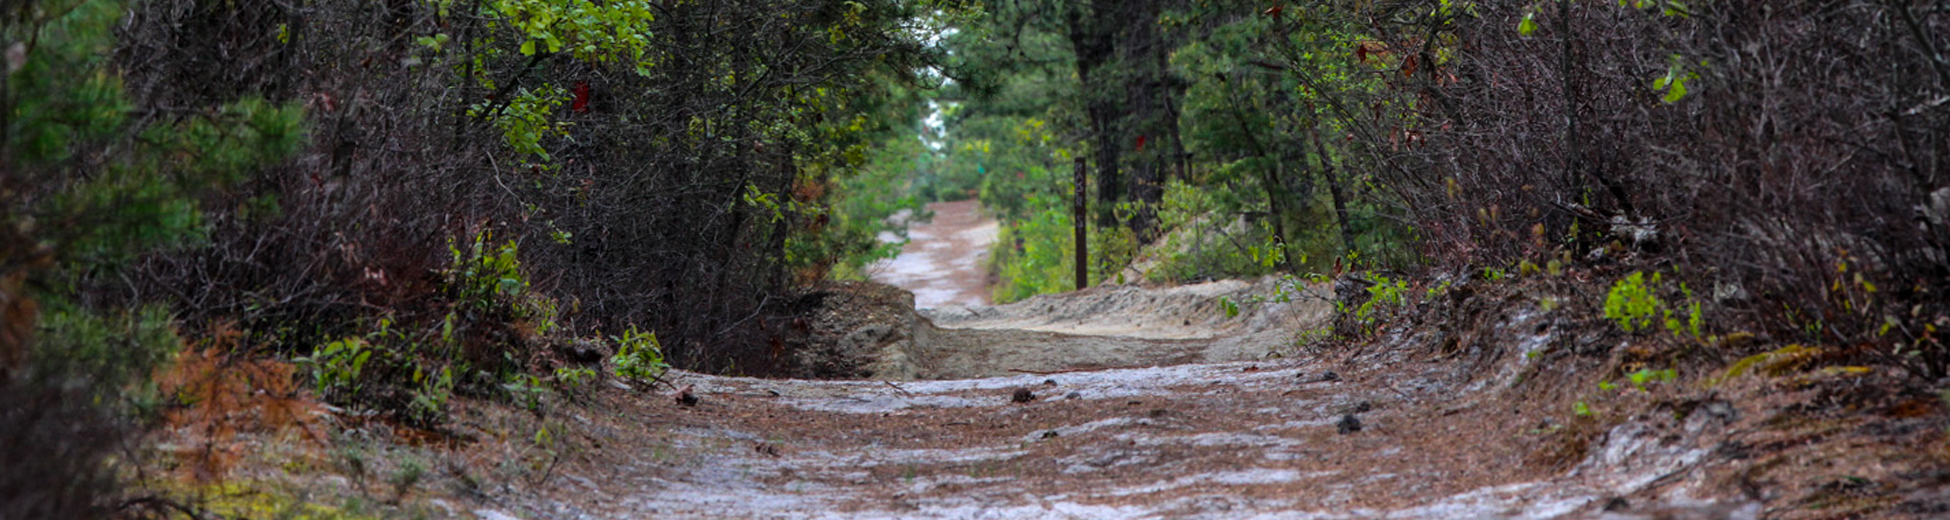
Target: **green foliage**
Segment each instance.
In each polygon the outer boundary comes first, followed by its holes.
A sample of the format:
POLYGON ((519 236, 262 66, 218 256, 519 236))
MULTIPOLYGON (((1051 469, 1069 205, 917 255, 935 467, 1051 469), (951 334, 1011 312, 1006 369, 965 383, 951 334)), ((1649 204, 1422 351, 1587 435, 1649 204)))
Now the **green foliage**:
POLYGON ((509 377, 502 387, 516 405, 531 411, 538 411, 543 404, 545 396, 549 393, 549 388, 536 376, 529 374, 516 374, 509 377))
POLYGON ((1073 174, 1072 149, 1059 139, 1045 117, 993 115, 959 121, 957 139, 960 145, 952 149, 937 190, 941 198, 951 198, 957 185, 972 183, 978 188, 980 201, 999 218, 1011 221, 1028 219, 1035 212, 1051 208, 1050 203, 1067 208, 1073 174), (969 169, 963 163, 975 165, 969 169))
MULTIPOLYGON (((1243 219, 1227 219, 1227 213, 1237 196, 1222 189, 1211 189, 1176 180, 1166 184, 1158 215, 1161 228, 1172 230, 1165 234, 1158 245, 1146 253, 1158 261, 1146 275, 1154 281, 1182 282, 1221 277, 1254 277, 1272 273, 1276 264, 1287 255, 1284 248, 1279 248, 1265 225, 1247 225, 1243 219)), ((1302 254, 1299 264, 1306 265, 1307 255, 1302 254)))
MULTIPOLYGON (((1677 372, 1673 369, 1661 369, 1641 368, 1635 371, 1626 374, 1626 381, 1635 389, 1642 392, 1648 391, 1646 384, 1656 382, 1671 382, 1676 380, 1677 372)), ((1619 389, 1620 385, 1612 381, 1607 380, 1598 382, 1598 389, 1603 392, 1609 392, 1619 389)))
POLYGON ((32 4, 33 16, 9 21, 0 32, 0 39, 15 45, 8 53, 3 103, 7 114, 0 158, 17 186, 3 198, 9 208, 0 225, 40 234, 58 260, 81 272, 113 268, 148 250, 194 242, 204 230, 200 197, 237 182, 252 171, 283 161, 304 144, 303 111, 297 104, 277 105, 254 97, 238 100, 207 110, 189 110, 176 117, 130 120, 134 109, 124 93, 121 78, 107 67, 107 55, 114 41, 114 25, 124 12, 121 2, 56 0, 32 4))
POLYGON ((455 381, 452 365, 439 368, 436 376, 416 366, 414 370, 412 400, 409 406, 409 412, 415 419, 425 423, 436 422, 445 412, 447 404, 453 393, 455 381))
POLYGON ((1389 278, 1379 274, 1370 274, 1372 284, 1366 290, 1369 294, 1369 298, 1354 309, 1353 314, 1355 321, 1365 329, 1372 327, 1384 317, 1392 314, 1406 305, 1405 295, 1407 291, 1407 285, 1405 280, 1389 278))
POLYGON ((1487 267, 1482 270, 1482 275, 1485 280, 1493 282, 1497 282, 1502 281, 1510 277, 1506 270, 1498 268, 1489 268, 1487 267))
MULTIPOLYGON (((1003 223, 997 242, 992 247, 990 264, 999 279, 992 296, 998 304, 1018 301, 1037 295, 1075 290, 1074 227, 1068 206, 1045 205, 1032 203, 1047 208, 1019 221, 1003 223)), ((1088 267, 1091 284, 1118 280, 1122 270, 1137 253, 1138 241, 1129 229, 1118 227, 1106 229, 1091 225, 1089 232, 1090 263, 1088 267)))
POLYGON ((650 23, 656 19, 647 0, 632 0, 597 2, 590 0, 490 0, 483 8, 482 13, 510 26, 520 34, 519 52, 523 55, 533 55, 539 52, 555 53, 567 50, 580 60, 595 63, 625 60, 643 70, 656 64, 645 56, 649 45, 650 23))
POLYGON ((1399 279, 1391 279, 1385 276, 1376 274, 1372 276, 1375 283, 1366 289, 1372 295, 1368 303, 1379 305, 1397 307, 1404 305, 1403 295, 1406 290, 1406 281, 1399 279))
POLYGON ((1664 304, 1653 292, 1662 275, 1655 273, 1648 284, 1643 272, 1634 272, 1616 283, 1609 292, 1604 305, 1605 317, 1613 321, 1622 329, 1628 332, 1640 330, 1650 326, 1655 315, 1664 304))
MULTIPOLYGON (((1295 296, 1302 295, 1308 282, 1317 285, 1332 282, 1328 277, 1316 273, 1304 276, 1284 275, 1274 282, 1272 294, 1253 293, 1236 300, 1231 295, 1223 295, 1218 298, 1217 302, 1229 318, 1237 317, 1245 307, 1262 305, 1270 302, 1281 303, 1291 302, 1295 296)), ((1302 337, 1306 338, 1316 333, 1302 330, 1302 337)), ((1331 334, 1331 329, 1318 329, 1327 331, 1331 334)))
POLYGON ((298 363, 310 367, 318 395, 324 397, 359 394, 366 368, 371 361, 374 351, 364 339, 354 337, 333 341, 319 347, 311 355, 294 359, 298 363))
POLYGON ((396 495, 403 496, 409 492, 423 480, 427 474, 426 464, 419 457, 409 456, 403 459, 394 474, 388 477, 388 483, 394 485, 396 495))
POLYGON ((553 378, 556 388, 563 390, 578 390, 586 387, 596 379, 597 375, 594 369, 577 367, 562 367, 555 369, 553 378))
POLYGON ((616 353, 610 361, 616 376, 634 380, 654 380, 661 376, 670 366, 663 359, 662 347, 654 332, 641 332, 633 325, 620 336, 613 338, 618 348, 616 353))
POLYGON ((534 90, 524 88, 514 93, 512 99, 503 104, 484 102, 473 107, 468 112, 469 116, 489 118, 501 132, 507 146, 521 157, 532 157, 544 166, 552 160, 550 153, 541 145, 545 139, 567 135, 567 124, 552 119, 552 114, 562 103, 566 95, 565 91, 559 87, 545 84, 534 90))
POLYGON ((1696 72, 1689 70, 1684 61, 1684 57, 1676 54, 1670 57, 1671 64, 1665 75, 1654 80, 1652 84, 1652 90, 1664 92, 1662 101, 1669 104, 1678 102, 1688 95, 1688 83, 1699 76, 1696 72))
POLYGON ((1642 272, 1635 272, 1616 283, 1609 292, 1604 307, 1605 317, 1627 332, 1643 331, 1651 327, 1654 319, 1658 318, 1666 330, 1675 336, 1698 338, 1703 336, 1704 318, 1701 303, 1695 300, 1689 288, 1684 283, 1680 284, 1681 293, 1685 302, 1681 309, 1676 310, 1656 294, 1663 276, 1657 272, 1648 280, 1642 272))
POLYGON ((492 240, 490 232, 484 231, 476 234, 471 242, 465 249, 450 242, 449 247, 453 265, 446 274, 450 288, 462 304, 478 308, 487 308, 493 306, 496 300, 515 295, 526 289, 527 284, 520 271, 520 263, 518 257, 518 244, 511 241, 497 247, 487 245, 492 240))
POLYGON ((918 136, 902 134, 887 138, 874 148, 870 156, 857 172, 838 180, 830 195, 830 208, 824 211, 829 223, 815 236, 796 235, 789 245, 788 254, 795 262, 817 265, 820 259, 834 259, 834 277, 865 278, 859 272, 864 265, 899 254, 900 241, 882 241, 882 236, 904 237, 906 229, 889 222, 891 216, 906 210, 911 220, 925 217, 922 198, 917 187, 918 177, 934 165, 935 155, 918 136))
MULTIPOLYGON (((491 28, 504 27, 513 30, 513 49, 522 56, 540 57, 565 51, 576 60, 592 64, 623 64, 644 76, 657 66, 655 54, 651 52, 654 16, 645 0, 598 2, 591 0, 493 0, 474 4, 480 7, 476 15, 486 20, 491 28)), ((523 157, 532 157, 544 165, 553 159, 542 143, 545 138, 565 135, 566 125, 553 116, 567 95, 561 87, 544 84, 536 89, 518 88, 508 100, 485 99, 468 110, 470 116, 489 120, 500 130, 508 147, 523 157)), ((440 33, 417 41, 437 53, 446 47, 448 34, 440 33)), ((451 17, 452 0, 441 0, 435 3, 441 18, 451 17)), ((495 89, 497 83, 482 73, 473 78, 484 88, 495 89)), ((488 58, 501 51, 496 48, 474 58, 488 58)))
POLYGON ((148 375, 183 349, 183 342, 176 334, 176 326, 165 306, 143 306, 132 312, 92 312, 58 301, 37 322, 37 345, 32 359, 37 373, 85 379, 89 387, 110 393, 117 393, 148 380, 148 375))
POLYGON ((130 264, 161 249, 195 245, 207 234, 206 202, 223 200, 220 192, 268 166, 284 161, 304 143, 301 107, 247 97, 158 110, 132 102, 111 56, 129 4, 115 0, 28 0, 8 3, 0 20, 0 185, 0 343, 0 413, 8 433, 0 457, 8 461, 0 479, 0 510, 35 518, 90 518, 118 512, 130 514, 121 480, 131 474, 126 455, 138 451, 128 417, 154 411, 160 394, 150 376, 182 349, 170 308, 152 298, 132 299, 130 264))
POLYGON ((2 36, 9 43, 20 43, 25 54, 18 64, 9 56, 5 81, 8 90, 5 151, 12 167, 27 165, 54 165, 74 155, 83 143, 107 138, 123 126, 130 106, 123 93, 122 80, 104 67, 113 40, 112 25, 124 13, 121 2, 68 0, 44 2, 32 7, 40 15, 26 22, 9 17, 2 36))
MULTIPOLYGON (((1003 224, 990 256, 992 268, 996 270, 998 277, 993 296, 995 303, 1005 303, 1022 300, 1036 295, 1061 292, 1074 289, 1074 229, 1068 211, 1049 209, 1031 215, 1024 220, 1003 224)), ((1053 204, 1038 204, 1046 208, 1057 207, 1053 204)))
MULTIPOLYGON (((443 274, 447 290, 460 309, 481 312, 511 321, 524 321, 534 326, 536 333, 546 335, 558 329, 559 308, 554 300, 532 292, 520 259, 518 242, 510 241, 494 246, 492 232, 484 231, 475 234, 465 246, 449 241, 451 264, 443 274)), ((442 325, 442 341, 450 343, 455 340, 451 314, 442 325)))
POLYGON ((1646 384, 1650 382, 1670 382, 1676 380, 1676 371, 1672 369, 1655 370, 1648 368, 1643 368, 1626 375, 1633 387, 1641 391, 1646 391, 1646 384))
POLYGON ((1664 309, 1664 323, 1667 330, 1677 336, 1685 334, 1698 339, 1702 334, 1703 319, 1700 302, 1694 301, 1688 301, 1685 308, 1686 312, 1684 322, 1670 309, 1664 309))

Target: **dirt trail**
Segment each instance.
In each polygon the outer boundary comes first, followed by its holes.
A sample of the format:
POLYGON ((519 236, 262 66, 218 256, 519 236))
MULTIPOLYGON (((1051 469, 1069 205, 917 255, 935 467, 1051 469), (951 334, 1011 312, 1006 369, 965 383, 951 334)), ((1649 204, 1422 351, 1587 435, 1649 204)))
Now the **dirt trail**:
MULTIPOLYGON (((1084 367, 1148 360, 1184 364, 926 381, 803 381, 674 374, 676 386, 693 385, 704 400, 691 408, 658 396, 611 395, 592 407, 616 416, 576 414, 573 419, 602 450, 560 470, 568 477, 512 506, 524 515, 540 518, 1026 518, 1653 518, 1601 512, 1608 499, 1667 485, 1660 500, 1686 504, 1702 518, 1756 518, 1752 505, 1697 503, 1673 479, 1708 457, 1712 446, 1701 435, 1727 428, 1722 416, 1703 413, 1671 426, 1627 423, 1568 471, 1548 471, 1527 463, 1538 416, 1513 409, 1499 396, 1515 374, 1488 377, 1453 359, 1414 359, 1401 349, 1337 359, 1207 361, 1199 352, 1265 335, 1246 318, 1202 330, 1186 325, 1206 315, 1176 314, 1175 339, 1064 334, 1103 328, 1160 306, 1129 306, 1217 288, 1176 289, 1107 288, 947 317, 947 324, 1018 324, 1044 311, 1079 310, 1112 301, 1128 304, 1071 330, 1056 326, 1069 319, 1052 311, 1039 331, 929 327, 938 344, 1006 372, 1023 348, 1006 342, 1047 334, 1034 348, 1061 349, 1078 344, 1087 353, 1129 353, 1128 359, 1073 359, 1084 367)), ((1254 314, 1309 315, 1263 307, 1254 314)))
POLYGON ((976 306, 989 304, 990 299, 984 262, 999 230, 997 222, 980 213, 979 202, 972 200, 933 203, 927 207, 934 215, 933 220, 909 227, 909 241, 896 258, 881 261, 867 267, 870 279, 914 292, 916 307, 925 309, 946 305, 976 306))
POLYGON ((1477 363, 1408 347, 1312 356, 1292 348, 1295 334, 1328 325, 1323 287, 1289 294, 1288 301, 1248 305, 1241 316, 1227 318, 1215 300, 1273 294, 1273 279, 1167 288, 1105 287, 993 307, 949 305, 915 315, 906 335, 874 330, 882 349, 873 381, 762 380, 678 372, 669 377, 676 387, 692 386, 703 402, 686 407, 659 393, 608 392, 564 413, 586 450, 564 460, 547 485, 501 491, 498 506, 475 513, 530 518, 997 518, 1384 518, 1427 519, 1485 518, 1758 518, 1757 503, 1702 499, 1700 470, 1740 413, 1724 402, 1709 402, 1686 418, 1624 421, 1560 464, 1535 463, 1543 433, 1562 412, 1523 405, 1524 395, 1512 391, 1543 346, 1555 342, 1541 313, 1507 313, 1495 327, 1505 338, 1477 363), (1613 512, 1630 495, 1633 512, 1613 512))

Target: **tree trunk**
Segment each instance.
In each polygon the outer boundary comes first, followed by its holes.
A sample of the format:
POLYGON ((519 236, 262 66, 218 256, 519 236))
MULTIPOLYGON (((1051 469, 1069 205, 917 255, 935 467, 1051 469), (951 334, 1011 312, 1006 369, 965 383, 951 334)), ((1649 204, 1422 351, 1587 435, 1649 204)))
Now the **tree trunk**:
POLYGON ((1120 152, 1116 126, 1118 111, 1114 99, 1106 95, 1102 79, 1095 76, 1100 68, 1109 63, 1115 49, 1112 38, 1117 27, 1112 18, 1120 3, 1113 0, 1093 0, 1087 10, 1073 9, 1067 12, 1068 37, 1073 47, 1081 90, 1086 98, 1086 110, 1093 132, 1098 171, 1099 225, 1116 225, 1113 209, 1121 194, 1121 188, 1118 167, 1120 152))
POLYGON ((1331 159, 1327 153, 1318 130, 1312 132, 1312 139, 1320 165, 1322 173, 1325 177, 1336 216, 1344 252, 1352 252, 1356 251, 1349 225, 1349 216, 1346 207, 1346 199, 1341 180, 1336 173, 1331 159))

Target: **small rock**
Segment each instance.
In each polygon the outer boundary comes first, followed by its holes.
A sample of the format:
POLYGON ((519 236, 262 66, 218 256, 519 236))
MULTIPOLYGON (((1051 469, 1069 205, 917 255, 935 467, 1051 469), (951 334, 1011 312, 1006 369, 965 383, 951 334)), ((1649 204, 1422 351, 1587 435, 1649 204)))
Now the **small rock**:
POLYGON ((1012 403, 1029 403, 1035 399, 1035 395, 1027 388, 1018 388, 1013 392, 1011 399, 1012 403))
POLYGON ((1703 411, 1710 417, 1721 420, 1723 424, 1730 424, 1738 420, 1738 411, 1732 404, 1726 401, 1715 400, 1704 404, 1702 407, 1703 411))
POLYGON ((1045 439, 1049 439, 1054 438, 1059 436, 1059 433, 1055 430, 1048 430, 1041 434, 1041 438, 1045 439))
POLYGON ((1056 386, 1059 384, 1053 379, 1046 379, 1044 384, 1048 386, 1056 386))
POLYGON ((1340 434, 1347 434, 1361 431, 1362 425, 1358 418, 1353 413, 1345 414, 1337 424, 1337 429, 1340 434))
POLYGON ((675 402, 681 406, 690 407, 696 406, 700 401, 700 397, 694 393, 694 385, 687 385, 674 395, 675 402))
POLYGON ((1310 379, 1305 372, 1296 373, 1296 377, 1303 380, 1302 383, 1327 382, 1335 382, 1340 380, 1340 376, 1336 372, 1330 371, 1326 371, 1310 379))
POLYGON ((1611 497, 1605 504, 1601 510, 1611 512, 1624 511, 1629 509, 1630 505, 1629 501, 1623 497, 1611 497))
POLYGON ((1079 392, 1073 391, 1066 395, 1066 399, 1080 399, 1083 395, 1079 392))

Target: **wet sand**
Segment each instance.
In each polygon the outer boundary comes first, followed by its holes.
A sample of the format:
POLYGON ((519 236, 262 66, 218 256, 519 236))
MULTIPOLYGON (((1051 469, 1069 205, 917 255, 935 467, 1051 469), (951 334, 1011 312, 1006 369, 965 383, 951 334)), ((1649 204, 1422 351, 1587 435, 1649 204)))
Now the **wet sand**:
POLYGON ((899 287, 915 294, 915 307, 924 309, 953 305, 969 307, 991 304, 986 264, 990 247, 1000 230, 996 221, 982 214, 977 200, 952 202, 937 202, 927 206, 934 214, 932 221, 910 225, 909 240, 897 257, 870 265, 867 270, 871 280, 899 287))

